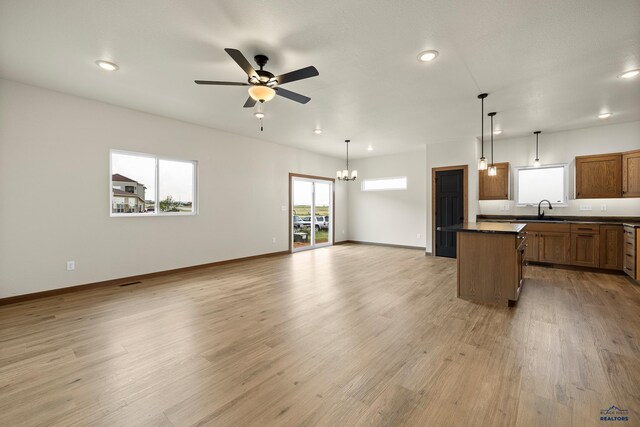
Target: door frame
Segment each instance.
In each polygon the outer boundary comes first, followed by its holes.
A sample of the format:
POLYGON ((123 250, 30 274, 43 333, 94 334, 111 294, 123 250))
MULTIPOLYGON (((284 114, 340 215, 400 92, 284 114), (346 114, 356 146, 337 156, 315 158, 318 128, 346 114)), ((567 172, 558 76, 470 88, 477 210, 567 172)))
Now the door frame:
POLYGON ((288 176, 288 216, 288 227, 289 253, 293 253, 293 239, 292 230, 293 226, 292 221, 292 209, 293 205, 292 194, 292 178, 302 178, 326 181, 332 182, 332 195, 331 224, 332 242, 330 246, 335 244, 336 237, 335 234, 335 178, 330 178, 326 177, 302 174, 294 173, 289 173, 288 176))
POLYGON ((436 250, 435 246, 436 236, 436 172, 452 170, 463 170, 463 213, 464 222, 468 222, 468 165, 455 165, 457 166, 436 167, 432 169, 432 185, 431 189, 432 195, 431 199, 432 213, 432 225, 431 229, 432 235, 432 256, 436 256, 436 250))

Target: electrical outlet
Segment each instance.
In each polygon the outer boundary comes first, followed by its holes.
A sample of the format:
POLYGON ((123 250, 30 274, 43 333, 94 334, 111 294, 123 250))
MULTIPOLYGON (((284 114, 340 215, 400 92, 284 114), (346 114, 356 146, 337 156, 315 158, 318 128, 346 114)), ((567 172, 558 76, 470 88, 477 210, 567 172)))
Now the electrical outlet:
POLYGON ((285 212, 287 211, 287 206, 283 205, 282 204, 281 209, 284 213, 285 212))
POLYGON ((272 239, 272 243, 274 243, 275 245, 276 241, 276 237, 273 237, 272 239))
POLYGON ((421 235, 420 233, 417 233, 416 238, 419 239, 420 239, 421 235))
POLYGON ((71 260, 72 261, 67 261, 66 265, 66 269, 67 271, 71 271, 75 270, 75 261, 71 260))
POLYGON ((579 209, 581 210, 579 211, 590 211, 592 210, 592 206, 590 205, 580 205, 579 209))
POLYGON ((607 206, 608 205, 604 204, 602 205, 601 206, 601 212, 606 212, 607 210, 607 206))
POLYGON ((342 230, 342 234, 345 235, 345 230, 342 230))
POLYGON ((506 211, 510 211, 510 204, 508 203, 507 202, 504 206, 504 207, 506 211))

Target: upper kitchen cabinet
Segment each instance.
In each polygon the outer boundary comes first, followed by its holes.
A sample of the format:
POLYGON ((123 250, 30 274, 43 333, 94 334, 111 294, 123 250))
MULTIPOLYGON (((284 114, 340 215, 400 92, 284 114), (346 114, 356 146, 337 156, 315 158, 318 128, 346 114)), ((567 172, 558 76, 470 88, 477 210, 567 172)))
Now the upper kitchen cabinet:
POLYGON ((610 154, 583 156, 579 156, 575 158, 576 184, 576 199, 602 198, 618 198, 622 197, 622 154, 618 153, 610 154))
POLYGON ((640 197, 640 150, 628 152, 622 154, 622 197, 640 197))
POLYGON ((488 176, 488 169, 479 171, 479 200, 509 200, 509 177, 510 171, 508 162, 504 162, 502 163, 493 163, 496 167, 497 172, 495 176, 488 176))

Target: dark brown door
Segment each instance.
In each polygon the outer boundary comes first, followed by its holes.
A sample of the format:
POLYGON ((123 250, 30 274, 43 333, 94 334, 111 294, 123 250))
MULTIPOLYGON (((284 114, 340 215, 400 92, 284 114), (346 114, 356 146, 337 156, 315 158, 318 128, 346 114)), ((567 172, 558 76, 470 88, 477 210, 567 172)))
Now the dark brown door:
POLYGON ((464 173, 462 169, 456 169, 454 170, 436 171, 435 212, 436 231, 435 246, 435 255, 454 258, 456 257, 456 235, 452 232, 448 232, 438 231, 437 228, 458 224, 464 222, 464 173))

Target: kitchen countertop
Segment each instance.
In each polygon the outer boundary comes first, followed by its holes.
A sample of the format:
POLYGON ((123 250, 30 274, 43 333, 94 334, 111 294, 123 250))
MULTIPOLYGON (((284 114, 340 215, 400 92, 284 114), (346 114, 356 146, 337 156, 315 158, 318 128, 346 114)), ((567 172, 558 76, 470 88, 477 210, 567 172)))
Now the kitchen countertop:
POLYGON ((523 223, 511 223, 489 222, 469 222, 445 227, 438 227, 438 231, 461 232, 476 232, 483 233, 506 234, 516 234, 522 231, 527 225, 523 223))
POLYGON ((640 217, 594 217, 572 216, 560 216, 546 215, 543 220, 539 220, 536 215, 524 216, 494 215, 477 215, 478 221, 487 222, 499 222, 497 223, 512 222, 525 223, 529 222, 534 223, 570 223, 593 224, 625 225, 633 227, 640 227, 640 217))

